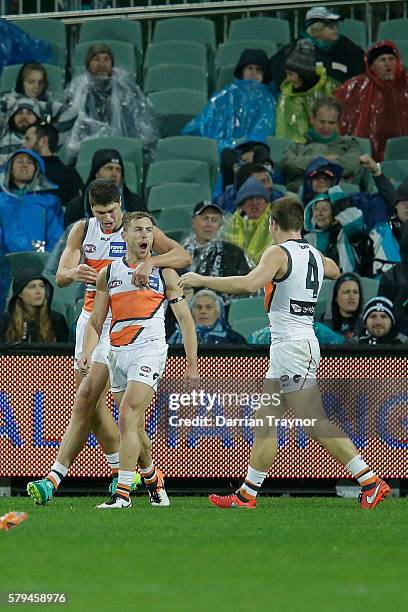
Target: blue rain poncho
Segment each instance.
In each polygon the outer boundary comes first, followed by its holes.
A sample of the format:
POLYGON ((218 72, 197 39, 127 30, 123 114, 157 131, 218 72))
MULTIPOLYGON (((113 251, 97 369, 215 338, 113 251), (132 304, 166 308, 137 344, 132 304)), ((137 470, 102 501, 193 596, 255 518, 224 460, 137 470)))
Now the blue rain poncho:
POLYGON ((5 66, 15 64, 25 63, 30 61, 47 62, 51 59, 52 53, 50 43, 30 36, 15 25, 4 19, 0 19, 0 74, 5 66))
POLYGON ((217 140, 220 152, 227 147, 234 147, 238 140, 246 138, 250 135, 255 133, 264 138, 275 133, 276 111, 276 104, 274 96, 269 86, 263 84, 253 80, 246 80, 236 79, 232 84, 212 96, 202 112, 185 126, 181 133, 185 135, 195 135, 212 138, 217 140))

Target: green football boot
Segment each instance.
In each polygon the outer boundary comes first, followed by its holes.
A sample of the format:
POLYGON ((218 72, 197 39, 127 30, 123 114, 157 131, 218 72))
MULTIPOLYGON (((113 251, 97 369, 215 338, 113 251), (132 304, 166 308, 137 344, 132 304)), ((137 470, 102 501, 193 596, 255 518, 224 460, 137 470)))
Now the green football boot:
POLYGON ((44 505, 48 503, 52 498, 54 490, 54 487, 50 480, 45 478, 37 481, 28 482, 27 487, 27 491, 28 495, 32 498, 35 504, 40 505, 44 505))
MULTIPOLYGON (((130 492, 134 492, 135 491, 142 486, 142 479, 140 475, 137 471, 135 471, 131 485, 130 492)), ((116 490, 118 482, 118 477, 114 477, 116 478, 113 478, 109 486, 109 492, 112 496, 116 493, 116 490)))

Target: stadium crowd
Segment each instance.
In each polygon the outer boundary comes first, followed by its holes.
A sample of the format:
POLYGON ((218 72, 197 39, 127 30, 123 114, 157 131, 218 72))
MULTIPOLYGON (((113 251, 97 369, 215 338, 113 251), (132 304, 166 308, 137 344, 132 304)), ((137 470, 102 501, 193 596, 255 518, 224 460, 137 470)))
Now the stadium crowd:
MULTIPOLYGON (((408 76, 396 42, 379 40, 364 50, 339 32, 340 16, 323 6, 309 9, 299 38, 281 46, 270 58, 263 48, 242 48, 228 83, 217 88, 209 83, 210 98, 171 135, 164 126, 165 114, 158 108, 158 86, 148 85, 149 67, 145 65, 145 78, 120 64, 109 41, 96 41, 88 45, 82 66, 77 65, 62 94, 53 93, 46 64, 35 57, 16 67, 14 88, 0 93, 0 268, 0 341, 65 341, 73 335, 72 322, 52 310, 53 287, 50 278, 66 241, 71 224, 92 214, 88 198, 89 185, 96 178, 110 179, 120 187, 124 211, 152 211, 163 231, 183 244, 193 258, 190 270, 210 276, 244 275, 256 265, 271 240, 269 232, 269 203, 287 194, 302 201, 305 213, 303 238, 339 265, 343 275, 335 282, 328 282, 316 313, 316 333, 321 343, 401 344, 408 341, 408 162, 405 175, 397 172, 387 157, 387 142, 403 136, 408 160, 408 76), (28 272, 24 256, 37 253, 42 267, 28 272), (200 140, 203 147, 212 143, 215 160, 200 152, 200 140), (183 154, 177 153, 177 139, 186 143, 183 154), (197 167, 195 176, 187 171, 193 160, 197 167), (166 200, 166 184, 176 196, 166 200), (161 205, 157 205, 159 191, 164 194, 161 205), (166 151, 166 140, 175 144, 166 151), (42 271, 47 254, 53 253, 42 271)), ((253 321, 252 328, 231 323, 229 314, 238 298, 203 290, 190 294, 190 307, 201 344, 269 344, 269 332, 255 296, 245 318, 253 321)), ((180 343, 180 331, 168 312, 167 329, 170 343, 180 343)), ((179 85, 171 64, 166 64, 170 83, 173 73, 181 105, 188 82, 179 85)))

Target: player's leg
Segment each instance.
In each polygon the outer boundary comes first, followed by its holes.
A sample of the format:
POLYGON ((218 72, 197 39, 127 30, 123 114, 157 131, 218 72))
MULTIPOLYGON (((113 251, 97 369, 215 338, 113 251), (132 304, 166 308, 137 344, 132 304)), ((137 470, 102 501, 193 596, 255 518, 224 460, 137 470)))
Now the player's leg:
POLYGON ((251 452, 249 464, 245 480, 235 494, 226 496, 210 495, 209 500, 215 506, 223 508, 255 508, 257 495, 277 454, 277 435, 276 420, 282 416, 285 409, 282 396, 280 394, 280 385, 277 379, 266 379, 264 385, 262 393, 263 402, 261 406, 253 415, 258 424, 254 429, 255 439, 251 452))

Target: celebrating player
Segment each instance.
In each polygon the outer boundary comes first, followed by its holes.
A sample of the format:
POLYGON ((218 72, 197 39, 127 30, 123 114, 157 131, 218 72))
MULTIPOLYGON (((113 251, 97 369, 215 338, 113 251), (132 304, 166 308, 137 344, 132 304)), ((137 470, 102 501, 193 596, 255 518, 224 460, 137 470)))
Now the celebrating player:
MULTIPOLYGON (((56 278, 59 286, 66 286, 75 281, 85 282, 85 304, 77 323, 75 351, 75 361, 77 392, 70 422, 64 436, 55 462, 46 478, 28 483, 27 491, 36 504, 45 504, 50 500, 75 459, 85 445, 89 433, 93 431, 103 451, 112 471, 113 480, 111 490, 116 487, 119 462, 119 443, 118 428, 106 403, 106 393, 109 374, 108 369, 109 336, 110 316, 105 321, 99 342, 93 354, 88 375, 84 379, 84 373, 80 372, 77 362, 81 354, 85 328, 92 310, 96 289, 95 285, 98 273, 111 262, 122 258, 127 248, 122 236, 122 215, 120 191, 114 182, 99 179, 94 181, 89 188, 89 202, 94 216, 88 220, 82 220, 75 224, 69 235, 66 247, 61 257, 56 278)), ((191 258, 185 250, 154 226, 152 247, 159 255, 145 259, 133 274, 133 282, 137 285, 146 285, 153 267, 180 268, 190 264, 191 258)))
MULTIPOLYGON (((283 415, 285 402, 297 416, 302 419, 316 419, 316 427, 310 432, 358 481, 362 488, 359 499, 362 508, 374 508, 390 491, 390 487, 376 475, 361 457, 356 447, 325 415, 316 378, 320 355, 319 345, 314 333, 313 324, 315 306, 324 276, 335 280, 340 274, 338 266, 301 238, 304 216, 303 207, 295 198, 285 197, 274 201, 271 207, 270 232, 276 244, 266 249, 257 267, 245 276, 215 278, 188 273, 181 277, 179 286, 206 287, 215 291, 234 294, 243 293, 253 293, 265 286, 265 304, 270 321, 271 341, 269 367, 263 392, 271 398, 278 392, 282 393, 281 410, 283 415)), ((219 508, 255 508, 257 494, 277 453, 277 438, 271 417, 271 404, 259 409, 256 414, 264 424, 255 430, 255 440, 245 481, 235 494, 225 496, 209 495, 210 502, 219 508)), ((277 415, 277 407, 273 406, 273 415, 277 415)))
POLYGON ((178 284, 179 277, 174 270, 153 268, 147 287, 142 289, 134 286, 132 282, 133 271, 140 261, 149 258, 154 236, 154 226, 150 214, 142 212, 132 212, 125 215, 123 221, 123 237, 127 246, 126 255, 112 263, 101 271, 97 280, 95 301, 85 336, 83 352, 78 363, 81 369, 86 369, 101 335, 109 308, 111 312, 109 367, 112 392, 120 411, 119 422, 120 445, 119 450, 119 476, 117 488, 108 501, 96 507, 101 509, 126 508, 132 506, 129 495, 135 466, 137 462, 148 489, 151 505, 156 506, 169 506, 169 501, 161 477, 153 465, 147 434, 144 429, 145 412, 152 400, 160 377, 164 370, 168 347, 165 341, 164 315, 166 298, 171 305, 182 332, 187 359, 186 378, 197 379, 197 341, 194 322, 184 296, 178 284))

